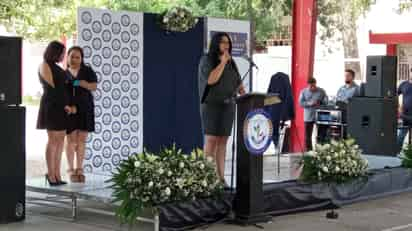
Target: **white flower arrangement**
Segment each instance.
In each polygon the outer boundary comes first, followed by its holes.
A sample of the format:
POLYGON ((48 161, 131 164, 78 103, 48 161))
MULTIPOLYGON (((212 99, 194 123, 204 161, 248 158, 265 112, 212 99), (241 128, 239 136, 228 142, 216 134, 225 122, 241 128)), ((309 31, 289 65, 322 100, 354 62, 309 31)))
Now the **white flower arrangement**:
POLYGON ((355 178, 367 175, 367 170, 368 164, 366 159, 362 158, 361 151, 353 139, 346 139, 348 140, 337 141, 333 141, 329 144, 321 145, 316 145, 315 150, 304 156, 302 161, 303 169, 300 177, 303 181, 314 182, 330 182, 343 183, 355 178))
POLYGON ((137 217, 144 209, 150 208, 154 209, 160 205, 177 201, 188 201, 206 197, 222 195, 223 189, 223 185, 216 175, 215 166, 214 162, 208 161, 201 150, 194 151, 189 155, 184 154, 174 146, 172 148, 163 150, 157 155, 150 153, 136 154, 131 156, 122 162, 113 175, 111 180, 114 191, 113 195, 116 202, 120 202, 120 205, 116 212, 117 216, 124 222, 134 223, 137 217))
POLYGON ((164 29, 168 31, 179 32, 185 32, 189 30, 195 26, 197 24, 198 20, 188 8, 180 6, 177 6, 172 8, 161 15, 161 24, 163 28, 164 29))

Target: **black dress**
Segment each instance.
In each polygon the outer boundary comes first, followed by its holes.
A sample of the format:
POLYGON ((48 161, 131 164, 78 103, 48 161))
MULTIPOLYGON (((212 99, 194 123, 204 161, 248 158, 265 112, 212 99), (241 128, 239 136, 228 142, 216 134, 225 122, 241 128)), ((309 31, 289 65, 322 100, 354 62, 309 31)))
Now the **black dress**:
POLYGON ((201 104, 200 108, 202 127, 203 131, 206 135, 221 136, 230 136, 235 114, 235 105, 233 99, 236 96, 238 87, 241 83, 241 79, 236 65, 233 61, 226 64, 222 75, 217 83, 210 85, 207 83, 210 72, 215 68, 212 63, 209 57, 206 55, 201 58, 199 65, 199 70, 198 74, 199 78, 199 95, 201 104))
POLYGON ((37 122, 37 129, 57 130, 59 131, 67 129, 68 116, 64 109, 65 106, 70 105, 70 99, 67 95, 65 89, 65 74, 64 70, 54 63, 48 63, 49 67, 50 67, 54 84, 54 88, 47 82, 43 79, 39 72, 39 78, 43 88, 43 94, 41 98, 40 105, 37 122))
POLYGON ((89 90, 79 86, 73 86, 73 80, 84 80, 90 83, 97 83, 97 77, 94 71, 90 67, 86 66, 82 66, 78 72, 77 76, 73 76, 67 69, 66 74, 67 82, 66 87, 66 91, 70 97, 72 102, 77 108, 77 113, 69 116, 69 126, 67 130, 67 134, 69 134, 75 130, 87 131, 88 132, 93 132, 95 128, 94 102, 92 93, 89 90))

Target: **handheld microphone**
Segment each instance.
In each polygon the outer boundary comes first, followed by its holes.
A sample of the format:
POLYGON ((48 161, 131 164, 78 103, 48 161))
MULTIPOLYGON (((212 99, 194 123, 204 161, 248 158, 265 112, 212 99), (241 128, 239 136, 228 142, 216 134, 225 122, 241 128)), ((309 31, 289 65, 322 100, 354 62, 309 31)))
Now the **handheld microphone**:
POLYGON ((250 65, 256 68, 257 69, 259 69, 257 65, 255 64, 251 58, 245 55, 241 57, 246 60, 250 63, 250 65))

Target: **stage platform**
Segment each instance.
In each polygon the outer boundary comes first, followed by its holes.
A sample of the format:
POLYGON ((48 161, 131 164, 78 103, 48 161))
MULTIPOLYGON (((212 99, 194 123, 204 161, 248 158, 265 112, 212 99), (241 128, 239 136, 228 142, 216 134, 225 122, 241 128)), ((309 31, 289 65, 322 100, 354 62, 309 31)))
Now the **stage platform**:
MULTIPOLYGON (((385 157, 369 155, 363 156, 368 160, 371 175, 364 179, 360 179, 345 185, 309 184, 304 184, 297 180, 301 169, 299 168, 300 158, 298 154, 281 155, 279 166, 277 156, 265 155, 264 160, 264 183, 265 211, 271 215, 277 215, 329 208, 395 194, 405 192, 412 191, 412 170, 400 168, 400 159, 396 157, 385 157)), ((115 206, 112 202, 112 192, 107 181, 111 177, 106 175, 98 175, 86 174, 86 184, 74 183, 61 186, 49 186, 43 177, 28 179, 26 183, 27 191, 46 195, 46 197, 27 197, 27 203, 38 204, 46 206, 57 205, 71 210, 73 221, 78 215, 78 209, 108 215, 114 215, 112 211, 107 211, 78 207, 78 200, 86 200, 115 206)), ((160 213, 156 216, 145 218, 139 218, 140 221, 154 223, 154 231, 161 230, 181 230, 179 224, 186 228, 211 223, 223 218, 230 213, 233 195, 229 193, 219 201, 207 199, 200 200, 196 202, 186 202, 163 206, 159 209, 160 213), (201 210, 198 214, 207 214, 207 217, 189 217, 196 209, 201 210), (181 216, 176 215, 177 211, 181 216)), ((226 178, 229 185, 231 180, 231 159, 226 162, 226 178)), ((233 178, 235 183, 235 174, 233 178)))
MULTIPOLYGON (((116 214, 112 211, 100 210, 92 208, 82 207, 83 208, 78 207, 78 200, 86 200, 115 206, 117 205, 112 203, 112 189, 108 187, 111 185, 106 181, 110 179, 110 176, 93 174, 86 174, 86 183, 70 183, 66 185, 56 186, 50 186, 46 181, 44 177, 30 179, 26 181, 26 191, 35 193, 48 195, 45 197, 41 197, 27 196, 26 201, 28 203, 54 207, 58 206, 64 209, 71 209, 71 218, 73 221, 77 219, 79 209, 86 211, 113 216, 116 214)), ((155 231, 159 231, 159 216, 154 214, 151 218, 140 217, 136 220, 144 222, 153 223, 155 231)))

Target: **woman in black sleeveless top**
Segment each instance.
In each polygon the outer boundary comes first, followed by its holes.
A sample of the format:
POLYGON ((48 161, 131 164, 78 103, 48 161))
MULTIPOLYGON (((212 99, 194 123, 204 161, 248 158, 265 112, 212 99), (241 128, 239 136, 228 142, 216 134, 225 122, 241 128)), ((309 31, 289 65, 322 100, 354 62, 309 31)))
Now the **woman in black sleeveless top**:
POLYGON ((216 33, 212 38, 208 54, 202 57, 199 64, 199 93, 201 104, 201 112, 202 126, 205 136, 204 154, 216 160, 217 168, 217 172, 221 180, 224 181, 224 168, 227 140, 230 135, 235 114, 235 106, 233 98, 238 94, 244 94, 244 88, 236 64, 231 58, 232 44, 230 37, 227 33, 216 33))
POLYGON ((85 155, 85 145, 88 132, 93 132, 95 127, 94 102, 92 93, 97 87, 97 77, 94 71, 90 67, 85 65, 83 61, 83 50, 77 46, 69 48, 68 55, 68 67, 66 71, 66 77, 69 84, 66 85, 66 89, 77 109, 77 113, 69 117, 69 127, 67 130, 68 145, 66 147, 66 153, 68 162, 70 178, 72 182, 85 182, 85 177, 83 173, 83 159, 85 155), (74 157, 76 157, 76 167, 74 167, 74 157))
POLYGON ((75 106, 70 106, 70 100, 65 91, 65 73, 63 69, 59 67, 56 63, 60 62, 63 60, 65 49, 64 45, 56 41, 52 41, 47 47, 44 54, 44 60, 41 64, 39 70, 39 75, 40 81, 43 87, 43 93, 40 104, 37 123, 37 129, 47 129, 48 139, 46 151, 47 170, 46 179, 52 186, 64 184, 67 182, 62 181, 60 170, 61 157, 64 143, 65 131, 67 128, 67 119, 69 114, 74 114, 76 110, 75 106))

